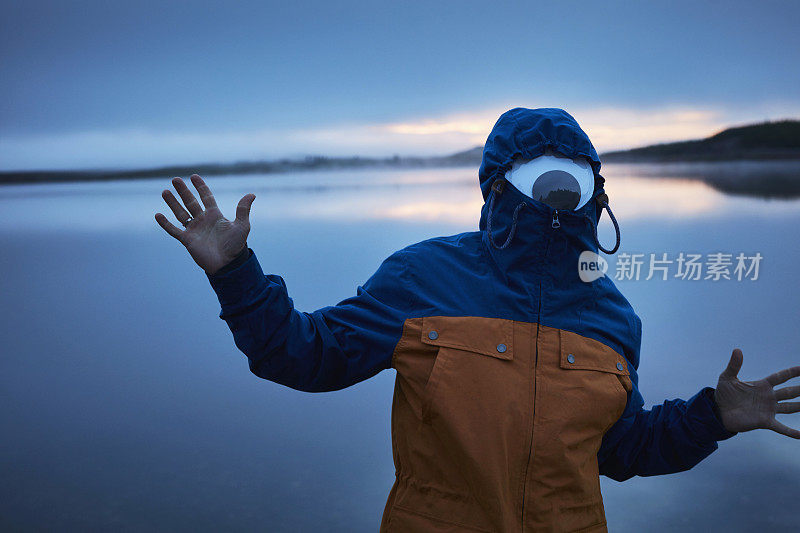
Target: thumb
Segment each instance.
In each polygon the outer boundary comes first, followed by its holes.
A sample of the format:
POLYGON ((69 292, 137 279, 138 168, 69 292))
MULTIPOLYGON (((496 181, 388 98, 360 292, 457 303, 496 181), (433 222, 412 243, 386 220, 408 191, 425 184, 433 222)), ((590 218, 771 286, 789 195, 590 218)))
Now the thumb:
POLYGON ((736 379, 739 372, 742 366, 743 362, 743 354, 741 350, 737 348, 733 350, 730 360, 726 368, 720 376, 720 379, 727 379, 729 380, 736 379))
POLYGON ((249 215, 252 204, 255 198, 255 194, 249 193, 244 196, 239 202, 237 206, 235 219, 238 223, 247 225, 249 222, 249 215))

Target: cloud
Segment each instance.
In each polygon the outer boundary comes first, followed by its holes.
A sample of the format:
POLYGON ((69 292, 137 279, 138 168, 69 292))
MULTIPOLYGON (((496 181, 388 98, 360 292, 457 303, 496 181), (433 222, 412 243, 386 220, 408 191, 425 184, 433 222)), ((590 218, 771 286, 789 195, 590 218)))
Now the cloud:
MULTIPOLYGON (((144 167, 156 165, 263 159, 312 154, 377 156, 404 155, 439 155, 462 150, 483 144, 498 116, 511 106, 495 106, 482 109, 431 117, 418 117, 400 121, 366 124, 354 123, 283 130, 267 129, 252 131, 219 131, 213 130, 186 132, 132 130, 79 132, 57 135, 0 138, 0 168, 4 170, 21 169, 144 167)), ((704 137, 731 125, 800 115, 800 105, 775 103, 770 105, 754 106, 746 110, 692 106, 670 106, 647 109, 603 106, 597 107, 565 106, 589 135, 599 152, 656 143, 704 137)))
MULTIPOLYGON (((700 138, 711 135, 733 125, 775 119, 800 116, 800 104, 775 103, 767 105, 753 106, 745 110, 694 106, 669 106, 650 108, 633 108, 606 106, 596 107, 568 107, 567 109, 576 119, 589 136, 599 152, 628 148, 650 144, 700 138)), ((483 144, 496 120, 509 107, 498 107, 468 113, 383 125, 382 130, 402 134, 407 138, 426 138, 429 143, 441 139, 453 140, 457 139, 474 144, 483 144)))

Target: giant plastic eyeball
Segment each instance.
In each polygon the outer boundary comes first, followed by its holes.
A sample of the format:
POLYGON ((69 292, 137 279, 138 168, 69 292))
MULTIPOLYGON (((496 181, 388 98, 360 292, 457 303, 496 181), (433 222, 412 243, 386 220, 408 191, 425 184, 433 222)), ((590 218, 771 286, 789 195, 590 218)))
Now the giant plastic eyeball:
POLYGON ((595 180, 592 168, 588 160, 583 157, 571 159, 548 148, 541 156, 529 160, 521 159, 516 160, 505 176, 508 181, 522 193, 538 201, 543 202, 556 209, 563 210, 575 210, 585 205, 591 197, 594 191, 595 180))

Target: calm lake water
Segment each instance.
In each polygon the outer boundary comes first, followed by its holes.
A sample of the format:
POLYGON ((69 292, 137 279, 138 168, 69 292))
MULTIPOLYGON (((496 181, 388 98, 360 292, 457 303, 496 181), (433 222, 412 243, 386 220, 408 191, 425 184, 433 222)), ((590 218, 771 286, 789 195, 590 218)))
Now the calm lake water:
MULTIPOLYGON (((171 183, 164 180, 0 186, 0 277, 2 354, 0 358, 0 530, 155 530, 376 531, 393 478, 389 415, 395 374, 391 370, 343 391, 320 394, 301 393, 255 377, 233 342, 208 281, 183 248, 157 225, 152 215, 159 210, 172 218, 159 193, 171 183)), ((800 246, 800 200, 728 195, 692 178, 703 175, 669 167, 606 165, 603 174, 622 233, 621 253, 645 253, 643 279, 616 281, 644 321, 640 385, 648 405, 690 396, 706 385, 714 386, 734 347, 741 347, 745 356, 741 379, 758 379, 776 370, 800 363, 798 321, 800 246), (650 253, 746 254, 763 256, 757 280, 685 280, 677 278, 644 280, 650 253)), ((233 218, 236 201, 247 192, 256 192, 249 242, 266 272, 282 274, 298 309, 310 311, 351 296, 393 250, 429 237, 476 229, 481 203, 476 169, 368 170, 206 178, 226 216, 233 218)), ((618 482, 601 478, 611 531, 788 531, 800 528, 797 500, 800 483, 800 442, 762 430, 737 435, 690 472, 618 482)), ((604 217, 600 240, 612 243, 612 230, 604 217)), ((800 428, 800 415, 781 415, 783 422, 800 428)), ((715 179, 733 172, 729 167, 714 167, 715 179)), ((611 256, 609 275, 615 275, 616 260, 611 256)))

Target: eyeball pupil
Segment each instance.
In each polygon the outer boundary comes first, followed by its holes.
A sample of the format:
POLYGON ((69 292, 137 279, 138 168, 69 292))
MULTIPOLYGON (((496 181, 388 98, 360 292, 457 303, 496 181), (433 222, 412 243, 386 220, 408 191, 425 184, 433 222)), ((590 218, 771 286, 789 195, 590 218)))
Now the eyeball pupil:
POLYGON ((553 170, 544 173, 535 180, 531 192, 531 197, 539 201, 546 203, 552 207, 561 210, 573 210, 578 206, 581 196, 580 186, 576 178, 567 172, 560 170, 553 170))

